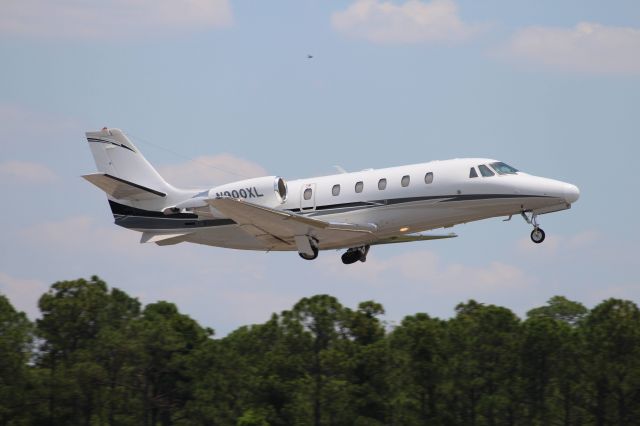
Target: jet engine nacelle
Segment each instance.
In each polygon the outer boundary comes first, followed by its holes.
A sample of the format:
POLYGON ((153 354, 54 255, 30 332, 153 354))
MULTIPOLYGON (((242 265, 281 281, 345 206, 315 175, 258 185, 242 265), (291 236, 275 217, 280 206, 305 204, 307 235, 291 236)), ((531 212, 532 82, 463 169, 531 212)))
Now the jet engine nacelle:
POLYGON ((287 185, 284 179, 278 176, 269 176, 238 181, 212 188, 209 192, 209 198, 217 198, 228 197, 242 199, 255 204, 262 205, 267 207, 274 208, 285 202, 287 198, 287 185))
POLYGON ((287 186, 286 182, 283 178, 276 176, 267 176, 239 181, 215 187, 206 192, 199 194, 195 197, 183 201, 175 205, 164 208, 163 212, 167 215, 182 213, 187 213, 196 214, 204 218, 214 218, 225 217, 223 215, 208 204, 207 200, 226 197, 246 200, 251 203, 271 208, 275 208, 284 203, 287 198, 287 186))

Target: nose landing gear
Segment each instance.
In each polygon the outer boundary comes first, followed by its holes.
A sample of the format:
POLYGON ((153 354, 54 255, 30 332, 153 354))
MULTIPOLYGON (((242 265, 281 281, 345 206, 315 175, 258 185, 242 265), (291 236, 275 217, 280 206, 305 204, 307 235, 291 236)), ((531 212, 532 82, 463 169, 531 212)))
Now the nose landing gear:
POLYGON ((521 214, 525 221, 530 224, 534 227, 530 235, 531 239, 534 243, 538 244, 542 243, 545 239, 545 233, 539 226, 537 222, 537 215, 532 212, 531 214, 531 218, 528 217, 524 211, 521 214))
POLYGON ((356 247, 348 249, 342 256, 341 259, 344 264, 352 264, 358 261, 365 262, 370 247, 371 246, 368 245, 364 246, 356 247))

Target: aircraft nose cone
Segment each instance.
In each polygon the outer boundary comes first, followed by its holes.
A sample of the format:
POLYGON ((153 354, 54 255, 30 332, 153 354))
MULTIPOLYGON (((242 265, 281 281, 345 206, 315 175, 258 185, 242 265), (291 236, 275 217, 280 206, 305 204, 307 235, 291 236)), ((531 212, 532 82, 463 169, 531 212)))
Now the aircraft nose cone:
POLYGON ((578 187, 574 185, 570 184, 565 184, 564 191, 564 197, 568 204, 569 203, 573 203, 578 200, 580 195, 580 191, 578 187))

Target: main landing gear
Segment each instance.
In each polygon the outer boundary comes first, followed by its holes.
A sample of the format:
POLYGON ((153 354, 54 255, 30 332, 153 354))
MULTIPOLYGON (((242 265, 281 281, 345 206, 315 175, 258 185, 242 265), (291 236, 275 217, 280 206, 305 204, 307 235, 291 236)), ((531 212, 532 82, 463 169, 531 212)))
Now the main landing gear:
POLYGON ((307 260, 313 260, 317 258, 318 256, 319 249, 318 248, 318 241, 317 239, 312 237, 308 237, 308 243, 309 247, 308 246, 306 251, 308 251, 308 249, 310 247, 312 254, 305 252, 300 251, 299 253, 298 253, 301 258, 307 260))
POLYGON ((368 253, 371 246, 367 245, 358 247, 350 248, 342 255, 341 259, 344 264, 352 264, 358 261, 365 262, 368 253))
POLYGON ((317 258, 318 256, 318 252, 319 252, 318 248, 312 245, 311 247, 313 252, 313 254, 311 255, 304 253, 298 252, 300 253, 298 253, 301 258, 307 260, 313 260, 317 258))
POLYGON ((532 212, 531 214, 531 218, 528 217, 524 211, 521 214, 525 221, 530 224, 534 227, 530 235, 531 239, 534 243, 538 244, 542 243, 545 239, 545 233, 539 226, 537 222, 537 215, 532 212))
MULTIPOLYGON (((367 245, 358 247, 350 248, 342 255, 341 259, 344 264, 352 264, 358 261, 365 262, 370 248, 371 246, 367 245)), ((307 260, 315 260, 318 256, 318 251, 317 241, 314 239, 308 239, 311 247, 312 254, 304 252, 300 252, 298 253, 301 258, 307 260)))

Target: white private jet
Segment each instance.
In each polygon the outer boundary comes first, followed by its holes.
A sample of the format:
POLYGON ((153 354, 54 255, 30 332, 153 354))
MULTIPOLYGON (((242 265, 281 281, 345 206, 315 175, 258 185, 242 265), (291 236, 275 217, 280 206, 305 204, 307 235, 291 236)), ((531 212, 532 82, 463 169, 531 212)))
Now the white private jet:
POLYGON ((99 173, 82 176, 106 193, 116 224, 142 233, 141 242, 168 245, 187 242, 237 249, 272 251, 297 251, 303 259, 311 260, 317 258, 319 250, 346 249, 341 260, 346 264, 364 261, 371 245, 451 238, 456 234, 430 235, 421 232, 488 218, 519 214, 534 227, 530 237, 534 243, 541 243, 546 235, 537 222, 537 215, 569 209, 579 197, 579 189, 573 184, 526 174, 500 161, 480 158, 457 159, 294 180, 288 182, 275 175, 243 180, 207 189, 178 189, 165 181, 120 129, 104 129, 86 134, 99 173))

